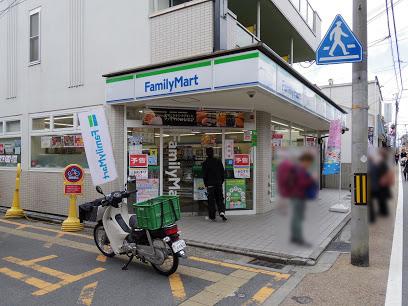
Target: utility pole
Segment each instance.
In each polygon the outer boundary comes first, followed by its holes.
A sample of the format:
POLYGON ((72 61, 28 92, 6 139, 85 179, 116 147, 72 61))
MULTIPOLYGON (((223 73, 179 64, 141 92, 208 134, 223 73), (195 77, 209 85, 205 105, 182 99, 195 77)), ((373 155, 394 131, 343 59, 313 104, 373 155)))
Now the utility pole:
POLYGON ((367 267, 369 264, 369 248, 368 215, 367 171, 368 123, 368 93, 367 70, 367 0, 353 0, 353 31, 362 44, 363 50, 363 61, 352 64, 352 166, 353 180, 351 211, 352 215, 351 222, 351 264, 356 266, 367 267))

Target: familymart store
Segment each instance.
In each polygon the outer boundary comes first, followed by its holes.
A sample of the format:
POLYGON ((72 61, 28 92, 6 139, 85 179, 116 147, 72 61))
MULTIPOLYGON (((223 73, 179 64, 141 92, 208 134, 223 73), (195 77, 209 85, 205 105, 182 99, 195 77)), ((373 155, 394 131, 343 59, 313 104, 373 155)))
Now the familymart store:
POLYGON ((313 135, 328 130, 330 120, 343 117, 344 111, 273 53, 261 45, 227 51, 155 65, 106 74, 106 102, 114 108, 117 104, 125 106, 125 118, 124 179, 131 175, 137 177, 138 202, 163 194, 180 195, 182 212, 189 214, 206 214, 206 196, 202 178, 201 164, 205 159, 205 147, 212 146, 216 154, 223 162, 226 170, 225 193, 226 206, 229 214, 251 214, 267 212, 273 208, 274 200, 272 184, 273 172, 272 136, 274 132, 274 122, 287 122, 289 126, 313 135))

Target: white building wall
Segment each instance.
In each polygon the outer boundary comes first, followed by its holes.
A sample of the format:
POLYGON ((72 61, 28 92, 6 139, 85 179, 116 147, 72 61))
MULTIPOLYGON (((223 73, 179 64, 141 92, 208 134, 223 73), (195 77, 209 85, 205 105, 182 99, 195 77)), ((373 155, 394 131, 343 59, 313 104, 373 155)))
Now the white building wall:
MULTIPOLYGON (((53 113, 86 107, 105 104, 105 80, 101 75, 109 72, 150 63, 149 1, 122 0, 120 4, 112 1, 86 0, 29 0, 21 1, 0 19, 0 41, 9 43, 0 43, 0 110, 0 121, 9 116, 19 116, 21 123, 22 160, 21 201, 24 209, 60 214, 67 214, 67 200, 62 191, 62 170, 56 168, 30 169, 30 116, 45 112, 53 113), (41 47, 41 60, 39 64, 29 66, 29 11, 41 7, 40 31, 41 47)), ((119 106, 105 106, 110 124, 116 162, 120 179, 105 187, 109 190, 123 184, 124 128, 124 110, 119 106)), ((15 168, 0 168, 0 206, 10 206, 15 180, 15 168)), ((84 196, 79 201, 85 201, 96 197, 89 174, 86 174, 84 196)), ((0 3, 0 10, 7 8, 13 1, 6 0, 0 3)))

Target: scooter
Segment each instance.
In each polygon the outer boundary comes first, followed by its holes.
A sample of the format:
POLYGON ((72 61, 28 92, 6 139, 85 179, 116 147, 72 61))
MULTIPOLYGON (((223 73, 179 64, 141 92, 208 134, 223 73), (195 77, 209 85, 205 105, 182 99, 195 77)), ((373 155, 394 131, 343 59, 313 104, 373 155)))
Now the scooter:
POLYGON ((122 201, 127 198, 132 194, 137 193, 137 190, 128 192, 126 186, 124 191, 116 191, 106 195, 103 192, 101 186, 96 187, 97 192, 105 196, 97 202, 96 225, 94 229, 94 238, 96 245, 103 255, 110 257, 117 255, 126 255, 130 258, 121 270, 127 270, 128 266, 133 259, 135 257, 144 263, 150 262, 153 268, 159 273, 166 276, 173 274, 178 268, 180 257, 186 258, 186 245, 185 241, 179 238, 179 231, 177 225, 173 224, 153 231, 138 228, 136 215, 128 213, 128 205, 122 201))

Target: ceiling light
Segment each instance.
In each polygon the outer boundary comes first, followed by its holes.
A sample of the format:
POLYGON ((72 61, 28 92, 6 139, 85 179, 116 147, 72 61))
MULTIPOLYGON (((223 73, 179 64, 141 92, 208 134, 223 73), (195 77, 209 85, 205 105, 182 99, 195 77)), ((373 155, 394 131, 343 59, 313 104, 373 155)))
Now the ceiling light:
POLYGON ((289 126, 287 124, 276 121, 271 120, 272 124, 273 123, 287 127, 289 126))

